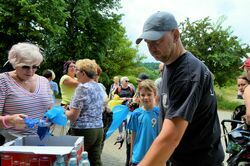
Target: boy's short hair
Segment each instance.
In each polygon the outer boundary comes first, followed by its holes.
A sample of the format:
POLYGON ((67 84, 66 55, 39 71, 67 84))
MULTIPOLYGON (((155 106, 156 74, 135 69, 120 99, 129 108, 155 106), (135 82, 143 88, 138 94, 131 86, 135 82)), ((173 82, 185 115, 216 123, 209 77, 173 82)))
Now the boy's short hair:
POLYGON ((54 80, 55 78, 55 73, 51 70, 48 69, 43 72, 43 76, 47 78, 47 79, 50 78, 52 79, 50 80, 54 80))
POLYGON ((154 81, 153 81, 149 79, 145 79, 147 80, 143 80, 140 84, 139 83, 138 90, 140 96, 140 90, 142 89, 146 89, 144 90, 148 91, 152 92, 156 94, 157 90, 156 85, 155 87, 154 81))

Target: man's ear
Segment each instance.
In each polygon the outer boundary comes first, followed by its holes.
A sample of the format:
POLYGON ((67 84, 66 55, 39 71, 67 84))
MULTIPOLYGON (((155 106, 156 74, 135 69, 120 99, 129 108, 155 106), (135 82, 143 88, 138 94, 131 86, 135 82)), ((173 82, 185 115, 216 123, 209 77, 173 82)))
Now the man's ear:
POLYGON ((174 41, 175 43, 179 40, 180 34, 179 30, 177 29, 172 30, 175 31, 173 33, 174 37, 174 41))

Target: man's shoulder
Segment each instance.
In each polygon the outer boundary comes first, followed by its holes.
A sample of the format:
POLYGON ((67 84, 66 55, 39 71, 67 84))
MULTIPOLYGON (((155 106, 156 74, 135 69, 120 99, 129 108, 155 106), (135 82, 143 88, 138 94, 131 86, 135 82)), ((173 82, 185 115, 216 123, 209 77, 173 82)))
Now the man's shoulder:
POLYGON ((186 52, 185 55, 184 55, 178 59, 176 64, 174 65, 175 71, 176 72, 180 73, 176 75, 181 75, 186 77, 188 77, 183 79, 186 79, 190 77, 194 77, 194 75, 198 75, 202 73, 203 71, 207 71, 209 70, 205 64, 198 58, 193 55, 192 53, 188 52, 186 52))
POLYGON ((161 84, 159 83, 162 81, 162 77, 160 77, 155 80, 155 85, 161 84))

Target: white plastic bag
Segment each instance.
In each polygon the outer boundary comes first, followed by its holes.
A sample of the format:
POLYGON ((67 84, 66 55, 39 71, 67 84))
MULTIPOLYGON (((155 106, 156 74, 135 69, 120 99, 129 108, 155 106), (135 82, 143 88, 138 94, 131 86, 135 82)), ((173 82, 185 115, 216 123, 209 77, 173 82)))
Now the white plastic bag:
POLYGON ((66 126, 60 126, 55 124, 50 127, 50 133, 54 135, 52 136, 60 136, 67 135, 68 132, 70 128, 70 122, 68 119, 66 126))

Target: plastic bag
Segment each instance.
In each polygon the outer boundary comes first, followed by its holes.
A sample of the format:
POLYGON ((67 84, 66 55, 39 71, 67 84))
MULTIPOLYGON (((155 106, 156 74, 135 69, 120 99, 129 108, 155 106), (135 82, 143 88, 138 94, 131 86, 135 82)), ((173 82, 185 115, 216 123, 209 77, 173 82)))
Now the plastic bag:
POLYGON ((49 121, 57 125, 62 126, 66 126, 68 120, 67 117, 64 112, 65 112, 64 107, 60 106, 53 106, 51 109, 46 112, 44 116, 48 119, 49 119, 49 121))

